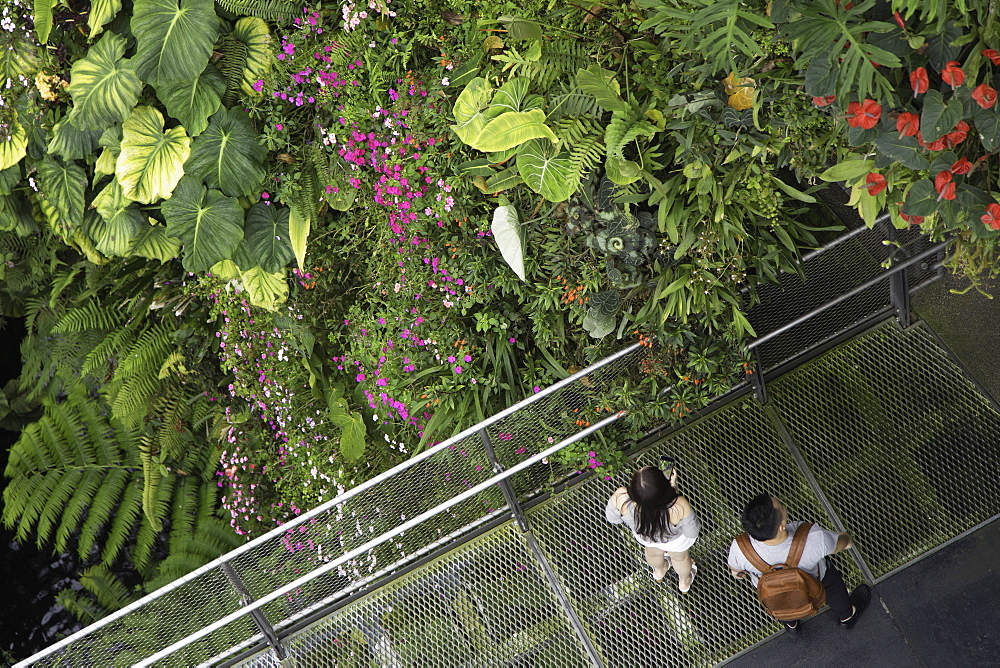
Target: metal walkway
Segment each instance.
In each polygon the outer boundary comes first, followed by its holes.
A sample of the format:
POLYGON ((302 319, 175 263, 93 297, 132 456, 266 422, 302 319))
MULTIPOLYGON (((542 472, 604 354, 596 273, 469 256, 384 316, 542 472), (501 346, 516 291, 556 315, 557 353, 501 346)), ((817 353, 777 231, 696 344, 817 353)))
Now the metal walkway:
MULTIPOLYGON (((691 552, 702 567, 691 593, 681 596, 671 578, 655 584, 631 535, 603 521, 603 504, 618 481, 589 480, 526 511, 527 533, 508 523, 340 609, 283 641, 293 666, 589 666, 596 651, 598 666, 703 666, 721 662, 780 630, 759 608, 748 586, 729 577, 724 564, 730 540, 739 530, 737 513, 747 499, 764 489, 785 500, 794 518, 807 518, 855 534, 857 549, 835 557, 850 586, 866 579, 880 581, 923 554, 1000 514, 1000 480, 993 473, 1000 450, 1000 415, 923 325, 903 331, 889 321, 769 384, 771 402, 763 408, 749 393, 665 438, 638 456, 637 465, 650 463, 660 454, 672 454, 683 462, 681 486, 703 520, 703 534, 691 552), (546 571, 550 565, 561 591, 552 591, 546 571), (584 629, 590 648, 573 631, 577 620, 584 629), (573 612, 567 615, 559 599, 564 594, 573 612)), ((256 666, 280 665, 266 653, 244 664, 256 666)))

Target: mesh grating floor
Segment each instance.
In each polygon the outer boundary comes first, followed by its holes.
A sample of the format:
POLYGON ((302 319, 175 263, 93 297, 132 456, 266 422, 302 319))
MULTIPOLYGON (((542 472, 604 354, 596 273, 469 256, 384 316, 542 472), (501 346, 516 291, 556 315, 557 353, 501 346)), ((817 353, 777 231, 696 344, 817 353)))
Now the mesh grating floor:
MULTIPOLYGON (((654 666, 708 666, 727 659, 780 630, 760 609, 749 584, 730 577, 724 563, 744 502, 764 490, 784 500, 793 519, 808 519, 836 529, 836 519, 827 515, 782 438, 782 426, 858 545, 857 552, 877 578, 1000 513, 1000 483, 988 474, 1000 453, 1000 415, 921 325, 903 332, 888 322, 774 382, 771 407, 764 409, 749 394, 673 433, 639 455, 636 466, 652 463, 662 453, 681 460, 680 487, 702 517, 702 535, 691 552, 701 568, 691 593, 679 594, 673 572, 661 584, 653 581, 638 546, 626 529, 605 523, 602 508, 613 489, 626 481, 592 478, 530 509, 526 514, 540 550, 603 665, 615 667, 654 666)), ((519 530, 508 524, 379 589, 285 640, 296 666, 473 666, 591 666, 583 645, 519 530)), ((849 553, 833 558, 851 587, 863 581, 862 571, 849 553)), ((267 653, 243 665, 273 666, 267 653)))

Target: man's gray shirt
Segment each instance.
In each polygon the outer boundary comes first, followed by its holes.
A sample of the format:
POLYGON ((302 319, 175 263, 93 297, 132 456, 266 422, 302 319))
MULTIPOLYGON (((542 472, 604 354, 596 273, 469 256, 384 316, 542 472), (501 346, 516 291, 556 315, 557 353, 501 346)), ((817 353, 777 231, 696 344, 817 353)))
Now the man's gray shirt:
MULTIPOLYGON (((821 580, 825 575, 826 567, 824 558, 834 552, 837 545, 839 534, 814 524, 808 534, 802 556, 797 567, 821 580)), ((787 560, 795 531, 803 522, 795 521, 786 523, 788 538, 779 545, 769 545, 750 537, 751 544, 764 562, 773 565, 783 564, 787 560)), ((744 570, 750 573, 754 586, 762 573, 752 565, 734 540, 731 545, 728 558, 728 565, 735 570, 744 570)))

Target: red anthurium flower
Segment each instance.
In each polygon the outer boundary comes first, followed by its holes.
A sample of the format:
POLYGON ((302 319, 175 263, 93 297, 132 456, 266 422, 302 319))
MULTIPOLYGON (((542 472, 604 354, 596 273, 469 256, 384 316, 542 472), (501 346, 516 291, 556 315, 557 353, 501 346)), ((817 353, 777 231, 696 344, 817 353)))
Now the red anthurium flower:
POLYGON ((995 230, 1000 230, 1000 205, 994 202, 987 205, 986 210, 986 214, 981 217, 982 222, 987 226, 995 230))
POLYGON ((931 151, 940 151, 946 149, 946 143, 944 138, 940 138, 932 142, 925 144, 925 148, 931 151))
POLYGON ((885 177, 878 173, 869 173, 866 178, 866 186, 870 195, 874 196, 886 189, 887 183, 885 177))
POLYGON ((988 85, 986 84, 980 84, 973 89, 972 97, 978 105, 985 109, 991 108, 997 102, 997 91, 988 85))
POLYGON ((876 126, 881 116, 881 106, 874 100, 870 99, 866 99, 862 102, 851 102, 848 107, 848 114, 847 121, 850 126, 856 128, 871 129, 876 126))
POLYGON ((957 61, 949 61, 941 73, 943 81, 948 84, 954 89, 962 84, 965 80, 965 74, 957 61))
POLYGON ((955 199, 956 195, 955 193, 956 185, 953 181, 952 173, 949 171, 942 171, 937 174, 934 182, 935 188, 939 193, 938 202, 942 199, 949 200, 955 199))
POLYGON ((958 175, 963 175, 968 174, 974 165, 966 158, 962 157, 951 166, 950 173, 958 175))
POLYGON ((836 95, 831 95, 823 97, 814 96, 812 99, 813 103, 818 107, 826 106, 832 103, 836 99, 836 95))
POLYGON ((947 147, 952 148, 965 141, 970 127, 965 121, 960 121, 956 126, 955 130, 945 135, 942 139, 947 147))
POLYGON ((920 120, 918 115, 910 112, 901 112, 897 118, 896 127, 901 137, 914 136, 919 132, 919 122, 920 120))
POLYGON ((1000 65, 1000 52, 994 49, 986 49, 981 52, 983 56, 987 58, 995 65, 1000 65))
POLYGON ((924 223, 924 217, 918 216, 908 215, 900 211, 900 216, 903 220, 912 225, 918 225, 924 223))
POLYGON ((903 19, 898 11, 897 11, 892 14, 896 22, 902 30, 905 30, 905 24, 903 19))
POLYGON ((929 80, 925 67, 920 67, 910 73, 910 81, 914 96, 927 92, 929 88, 929 80))

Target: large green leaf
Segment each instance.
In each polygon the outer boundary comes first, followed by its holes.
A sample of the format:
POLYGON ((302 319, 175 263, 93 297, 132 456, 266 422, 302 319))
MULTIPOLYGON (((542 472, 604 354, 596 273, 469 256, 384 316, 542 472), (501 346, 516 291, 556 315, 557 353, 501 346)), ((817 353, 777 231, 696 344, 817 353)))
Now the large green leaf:
POLYGON ((6 169, 19 163, 26 156, 27 138, 27 134, 23 126, 18 121, 15 113, 9 121, 9 129, 4 141, 0 141, 0 170, 6 169))
POLYGON ((142 89, 142 83, 137 75, 135 65, 132 60, 122 58, 126 48, 125 39, 113 33, 106 33, 104 37, 87 51, 87 55, 74 63, 71 72, 71 81, 67 90, 73 96, 74 107, 69 120, 81 130, 102 130, 125 119, 135 106, 142 89))
POLYGON ((126 198, 118 181, 113 179, 94 199, 92 204, 100 215, 98 221, 89 227, 88 232, 95 243, 96 249, 105 255, 127 256, 133 239, 146 223, 146 217, 126 198))
POLYGON ((341 428, 341 437, 339 446, 340 452, 346 461, 354 463, 364 455, 366 431, 362 413, 351 412, 345 415, 337 416, 334 420, 337 426, 341 428))
POLYGON ((40 191, 61 217, 64 224, 72 228, 82 224, 85 205, 86 174, 82 168, 71 162, 65 163, 51 156, 46 156, 38 168, 40 191))
POLYGON ((33 0, 33 21, 37 37, 40 44, 46 44, 53 24, 53 6, 57 0, 33 0))
POLYGON ((550 144, 539 139, 532 139, 523 146, 518 153, 516 160, 518 172, 530 188, 552 202, 560 202, 566 200, 578 189, 580 182, 580 173, 573 166, 568 154, 564 152, 556 154, 556 150, 550 144))
POLYGON ((156 223, 153 219, 149 219, 147 224, 133 237, 128 254, 166 262, 180 255, 180 240, 170 235, 165 227, 156 223))
POLYGON ((289 237, 293 251, 298 266, 301 270, 305 268, 304 261, 311 225, 311 219, 309 215, 301 213, 297 207, 293 206, 290 210, 289 219, 289 237))
POLYGON ((39 67, 39 58, 37 46, 30 39, 24 39, 23 34, 17 30, 8 31, 0 29, 0 82, 5 82, 8 78, 16 82, 19 76, 33 78, 39 67))
POLYGON ((103 30, 103 26, 115 18, 122 6, 121 0, 92 0, 88 20, 89 34, 91 39, 95 39, 103 30))
POLYGON ((900 137, 896 132, 887 132, 879 135, 875 142, 875 146, 881 153, 895 161, 900 163, 909 168, 919 170, 927 169, 929 165, 927 159, 921 152, 921 148, 915 137, 900 137))
POLYGON ((65 118, 54 125, 52 132, 52 137, 46 150, 49 154, 58 155, 64 159, 69 161, 82 159, 91 155, 98 146, 98 142, 102 133, 98 130, 80 130, 65 118))
POLYGON ((289 209, 260 202, 252 207, 246 216, 245 233, 248 253, 265 272, 276 272, 287 264, 294 256, 289 236, 289 209))
POLYGON ((935 189, 932 181, 928 179, 922 179, 912 184, 907 194, 902 209, 903 213, 912 216, 929 216, 938 210, 938 194, 935 189))
POLYGON ((598 64, 594 64, 585 69, 579 69, 576 74, 576 81, 582 91, 595 97, 599 106, 606 111, 625 111, 627 106, 620 96, 620 87, 612 72, 601 68, 598 64))
POLYGON ((258 192, 265 175, 263 160, 267 151, 259 142, 246 113, 242 111, 222 109, 212 116, 208 129, 193 141, 190 157, 185 167, 186 173, 204 180, 209 187, 221 189, 228 196, 250 195, 258 192))
POLYGON ((271 36, 266 22, 260 18, 251 16, 239 19, 230 35, 246 47, 246 63, 243 71, 242 88, 243 92, 252 95, 258 94, 252 87, 255 82, 263 77, 269 70, 272 58, 271 51, 271 36))
POLYGON ((246 271, 241 273, 241 282, 246 290, 252 305, 272 311, 279 305, 286 301, 289 293, 288 285, 283 272, 268 272, 258 265, 246 271))
POLYGON ((132 32, 138 42, 134 59, 140 77, 145 81, 157 85, 174 81, 194 81, 207 65, 219 32, 219 20, 216 14, 213 0, 136 0, 131 21, 132 32))
POLYGON ((530 140, 548 138, 554 143, 558 143, 558 138, 544 122, 546 117, 544 111, 537 109, 533 109, 525 112, 513 112, 505 113, 488 122, 473 142, 472 147, 484 152, 503 151, 520 145, 530 140))
POLYGON ((494 213, 491 228, 494 237, 504 259, 514 272, 522 281, 526 280, 524 261, 524 239, 516 207, 508 205, 498 206, 494 213))
POLYGON ((123 124, 123 133, 120 153, 116 162, 116 176, 121 181, 126 197, 147 204, 162 198, 169 198, 184 172, 184 164, 191 152, 191 142, 183 127, 178 126, 164 132, 164 120, 159 111, 149 106, 139 106, 123 124))
POLYGON ((937 139, 954 128, 957 123, 963 119, 963 105, 959 99, 952 99, 949 103, 944 102, 942 94, 937 89, 930 89, 924 96, 924 104, 920 119, 920 129, 923 139, 927 142, 931 142, 937 139))
POLYGON ((187 271, 196 272, 208 271, 216 262, 228 259, 243 237, 243 219, 242 210, 235 198, 227 197, 218 191, 205 188, 197 179, 185 176, 179 183, 171 198, 163 203, 161 207, 170 234, 178 238, 184 246, 183 266, 187 271))
POLYGON ((225 77, 212 65, 208 65, 195 81, 183 81, 169 82, 156 87, 157 95, 166 107, 168 115, 180 121, 191 137, 196 137, 205 131, 209 123, 208 119, 219 109, 226 86, 225 77))
POLYGON ((983 109, 976 104, 972 115, 974 123, 984 147, 988 151, 992 152, 1000 148, 1000 106, 996 105, 989 109, 983 109))
POLYGON ((526 98, 532 81, 525 77, 513 77, 497 90, 491 101, 488 116, 495 117, 501 113, 510 112, 519 112, 524 110, 522 105, 526 98))
POLYGON ((456 125, 450 126, 462 142, 469 145, 473 144, 486 124, 487 120, 483 113, 488 109, 493 90, 485 78, 478 77, 469 82, 458 98, 453 109, 456 125))

